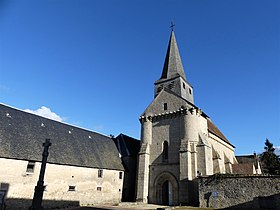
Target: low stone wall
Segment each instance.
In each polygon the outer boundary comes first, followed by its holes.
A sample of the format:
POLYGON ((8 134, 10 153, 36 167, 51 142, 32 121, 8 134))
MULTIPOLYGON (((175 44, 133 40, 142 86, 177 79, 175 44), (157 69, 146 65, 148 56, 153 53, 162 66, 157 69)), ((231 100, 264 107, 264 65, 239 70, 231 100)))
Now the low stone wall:
POLYGON ((208 177, 201 177, 196 180, 198 185, 199 193, 199 207, 209 207, 229 209, 266 209, 273 210, 280 209, 280 176, 245 176, 237 175, 218 174, 208 177))

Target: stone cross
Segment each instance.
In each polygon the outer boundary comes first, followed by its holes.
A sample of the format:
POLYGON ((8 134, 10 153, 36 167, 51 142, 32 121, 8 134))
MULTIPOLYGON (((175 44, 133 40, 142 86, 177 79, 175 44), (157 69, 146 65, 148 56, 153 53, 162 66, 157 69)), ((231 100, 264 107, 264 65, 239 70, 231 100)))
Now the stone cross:
POLYGON ((175 24, 173 22, 172 20, 171 25, 170 27, 173 32, 174 30, 175 24))
POLYGON ((47 160, 47 158, 49 154, 48 150, 51 145, 50 139, 46 139, 45 142, 46 143, 43 143, 44 150, 42 154, 42 162, 40 172, 39 179, 35 188, 34 194, 32 202, 32 206, 28 209, 31 210, 42 210, 43 208, 41 204, 42 204, 42 201, 44 189, 44 178, 46 166, 47 160))

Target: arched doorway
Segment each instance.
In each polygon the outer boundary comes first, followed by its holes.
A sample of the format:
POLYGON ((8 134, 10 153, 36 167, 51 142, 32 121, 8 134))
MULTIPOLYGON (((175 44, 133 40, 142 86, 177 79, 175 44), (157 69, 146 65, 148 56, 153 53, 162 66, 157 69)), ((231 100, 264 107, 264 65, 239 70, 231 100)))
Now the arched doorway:
POLYGON ((172 187, 171 183, 167 180, 163 183, 162 188, 162 204, 165 205, 171 205, 173 204, 172 191, 173 190, 172 187))
POLYGON ((164 205, 170 205, 170 206, 174 205, 178 205, 178 183, 176 179, 171 173, 167 172, 163 172, 156 178, 154 187, 155 191, 156 203, 164 205))

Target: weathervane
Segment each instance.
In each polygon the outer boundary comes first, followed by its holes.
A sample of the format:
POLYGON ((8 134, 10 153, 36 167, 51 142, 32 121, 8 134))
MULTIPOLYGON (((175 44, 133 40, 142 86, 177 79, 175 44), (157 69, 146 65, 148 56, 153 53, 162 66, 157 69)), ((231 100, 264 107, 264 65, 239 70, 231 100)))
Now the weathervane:
POLYGON ((171 21, 171 26, 170 27, 173 32, 174 30, 174 26, 176 25, 172 22, 174 21, 171 21))

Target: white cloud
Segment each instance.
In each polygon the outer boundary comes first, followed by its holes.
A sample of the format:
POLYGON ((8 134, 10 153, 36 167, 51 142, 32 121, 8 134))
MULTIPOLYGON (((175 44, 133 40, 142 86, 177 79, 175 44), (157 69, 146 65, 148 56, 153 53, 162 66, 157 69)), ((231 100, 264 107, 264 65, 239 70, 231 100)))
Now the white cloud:
POLYGON ((104 126, 102 125, 95 125, 94 127, 93 125, 93 130, 97 132, 102 132, 104 130, 104 126))
POLYGON ((43 106, 42 107, 36 110, 25 109, 24 111, 34 114, 44 117, 57 121, 62 122, 63 120, 63 118, 56 114, 57 113, 52 112, 50 108, 43 106))
POLYGON ((280 146, 276 146, 274 147, 275 149, 275 154, 280 155, 280 146))

